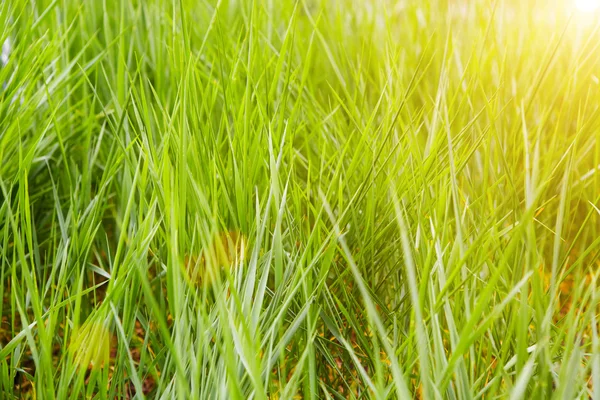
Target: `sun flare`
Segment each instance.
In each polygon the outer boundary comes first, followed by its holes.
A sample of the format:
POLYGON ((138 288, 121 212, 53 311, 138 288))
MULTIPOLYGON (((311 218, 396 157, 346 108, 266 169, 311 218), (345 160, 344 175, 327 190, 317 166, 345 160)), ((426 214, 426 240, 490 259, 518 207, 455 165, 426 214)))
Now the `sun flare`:
POLYGON ((600 0, 576 0, 575 2, 575 6, 579 11, 584 12, 592 12, 597 11, 600 7, 600 0))

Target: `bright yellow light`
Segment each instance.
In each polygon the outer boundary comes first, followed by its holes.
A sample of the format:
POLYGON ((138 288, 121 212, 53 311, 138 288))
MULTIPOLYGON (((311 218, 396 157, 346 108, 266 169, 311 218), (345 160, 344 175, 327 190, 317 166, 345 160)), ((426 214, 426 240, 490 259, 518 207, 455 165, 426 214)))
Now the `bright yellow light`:
POLYGON ((575 2, 575 6, 579 11, 584 12, 592 12, 597 11, 600 7, 600 0, 576 0, 575 2))

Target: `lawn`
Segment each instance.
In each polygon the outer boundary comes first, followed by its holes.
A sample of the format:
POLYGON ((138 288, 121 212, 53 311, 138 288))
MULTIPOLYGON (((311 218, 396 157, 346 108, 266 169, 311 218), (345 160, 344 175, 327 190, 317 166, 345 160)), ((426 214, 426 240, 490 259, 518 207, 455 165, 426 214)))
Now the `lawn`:
POLYGON ((496 399, 600 399, 600 4, 589 0, 7 0, 0 2, 0 216, 0 399, 496 399))

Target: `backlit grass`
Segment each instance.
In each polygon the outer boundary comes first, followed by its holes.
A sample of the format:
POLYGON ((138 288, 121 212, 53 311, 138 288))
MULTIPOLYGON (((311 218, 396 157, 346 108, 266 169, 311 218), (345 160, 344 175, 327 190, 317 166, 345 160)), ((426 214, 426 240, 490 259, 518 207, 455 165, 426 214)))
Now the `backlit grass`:
POLYGON ((0 77, 0 398, 325 399, 360 398, 393 399, 541 399, 600 398, 600 338, 598 333, 600 237, 600 14, 573 1, 501 0, 146 0, 10 0, 0 2, 0 43, 4 43, 0 77))

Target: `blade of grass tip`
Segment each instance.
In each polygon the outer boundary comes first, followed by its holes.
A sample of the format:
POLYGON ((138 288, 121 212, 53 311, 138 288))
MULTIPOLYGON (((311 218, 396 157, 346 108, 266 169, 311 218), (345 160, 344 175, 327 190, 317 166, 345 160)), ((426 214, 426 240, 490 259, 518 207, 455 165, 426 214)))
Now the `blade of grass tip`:
POLYGON ((339 243, 347 259, 350 268, 362 297, 368 314, 375 326, 381 338, 381 341, 388 356, 391 362, 391 370, 396 391, 399 398, 404 399, 412 398, 411 394, 405 379, 405 375, 401 366, 398 361, 395 351, 391 345, 385 328, 371 299, 369 291, 365 285, 359 269, 355 263, 350 250, 346 243, 345 238, 342 236, 341 231, 329 204, 321 188, 319 188, 319 193, 325 209, 329 217, 332 224, 339 243))
MULTIPOLYGON (((280 150, 275 160, 270 133, 268 138, 269 142, 269 158, 271 170, 271 183, 269 187, 267 202, 261 224, 258 229, 256 242, 254 246, 249 264, 249 271, 244 296, 244 310, 246 314, 252 315, 251 329, 254 330, 258 326, 259 320, 259 314, 264 297, 265 286, 269 275, 269 268, 265 269, 259 283, 258 295, 256 296, 255 286, 258 258, 262 239, 266 231, 266 226, 272 201, 274 200, 278 208, 276 224, 280 227, 285 207, 288 188, 288 182, 284 188, 283 194, 280 200, 276 197, 280 190, 278 179, 278 175, 282 161, 287 129, 284 129, 281 140, 280 150), (255 307, 255 300, 258 300, 259 307, 255 307), (251 313, 249 307, 253 307, 251 313)), ((283 273, 281 254, 275 254, 277 261, 279 271, 277 278, 282 279, 283 273)), ((273 246, 275 246, 277 234, 273 237, 273 246)), ((257 215, 260 215, 258 211, 258 199, 257 202, 257 215)), ((273 252, 270 252, 269 257, 273 257, 273 252)), ((276 253, 282 253, 281 249, 276 253)), ((280 228, 275 232, 280 232, 280 228)))

